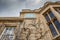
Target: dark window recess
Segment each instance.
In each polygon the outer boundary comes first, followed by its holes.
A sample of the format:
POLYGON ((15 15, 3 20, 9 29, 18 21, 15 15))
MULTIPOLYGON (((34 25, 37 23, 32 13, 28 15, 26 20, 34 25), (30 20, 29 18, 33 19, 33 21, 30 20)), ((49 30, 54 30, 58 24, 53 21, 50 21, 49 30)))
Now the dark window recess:
POLYGON ((54 23, 56 26, 56 27, 60 33, 60 24, 57 19, 56 21, 55 19, 54 23))
POLYGON ((60 9, 56 9, 56 10, 60 15, 60 9))
POLYGON ((56 36, 57 34, 57 33, 55 29, 51 23, 49 26, 49 27, 54 38, 56 36))
POLYGON ((51 18, 54 18, 55 17, 53 13, 51 11, 49 14, 51 18))
POLYGON ((46 13, 45 17, 48 23, 50 20, 47 14, 46 13))

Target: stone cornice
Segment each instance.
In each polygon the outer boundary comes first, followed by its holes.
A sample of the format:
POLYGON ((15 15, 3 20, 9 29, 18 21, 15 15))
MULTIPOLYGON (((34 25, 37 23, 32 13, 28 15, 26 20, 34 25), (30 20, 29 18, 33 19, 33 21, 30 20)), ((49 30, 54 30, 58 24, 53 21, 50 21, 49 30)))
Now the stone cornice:
POLYGON ((0 21, 18 21, 22 22, 23 20, 23 18, 15 17, 0 17, 0 21))

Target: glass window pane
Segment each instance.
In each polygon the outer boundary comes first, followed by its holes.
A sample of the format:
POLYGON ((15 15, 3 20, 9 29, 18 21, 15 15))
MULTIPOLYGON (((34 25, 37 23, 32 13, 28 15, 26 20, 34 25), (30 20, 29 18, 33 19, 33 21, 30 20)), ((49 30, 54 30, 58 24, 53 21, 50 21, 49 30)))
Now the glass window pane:
POLYGON ((49 27, 53 36, 53 37, 57 35, 57 33, 55 29, 51 23, 49 26, 49 27))
POLYGON ((50 20, 47 14, 46 13, 45 17, 48 23, 50 20))
POLYGON ((13 40, 14 36, 14 29, 16 28, 12 27, 6 27, 2 33, 0 39, 3 40, 13 40))
POLYGON ((56 27, 60 33, 60 22, 59 24, 58 20, 55 20, 54 22, 56 26, 56 27))
POLYGON ((28 13, 24 15, 24 18, 35 18, 35 14, 32 13, 28 13))
POLYGON ((51 11, 49 14, 51 18, 54 18, 55 17, 53 13, 51 11))

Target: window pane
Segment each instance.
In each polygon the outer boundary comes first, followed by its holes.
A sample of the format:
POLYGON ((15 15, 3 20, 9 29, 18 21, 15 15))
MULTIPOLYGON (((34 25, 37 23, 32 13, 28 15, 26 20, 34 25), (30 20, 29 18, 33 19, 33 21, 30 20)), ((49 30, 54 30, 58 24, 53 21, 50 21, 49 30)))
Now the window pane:
POLYGON ((25 14, 24 17, 25 18, 35 18, 35 14, 31 13, 27 13, 29 14, 25 14))
POLYGON ((56 27, 60 33, 60 22, 59 24, 58 20, 55 20, 54 22, 56 26, 56 27))
POLYGON ((2 33, 0 39, 3 40, 13 40, 14 36, 14 27, 6 27, 2 33))
POLYGON ((47 14, 46 13, 45 17, 48 23, 50 20, 47 14))
POLYGON ((55 17, 53 13, 51 11, 49 14, 51 18, 54 18, 55 17))
POLYGON ((49 27, 53 36, 53 37, 57 35, 57 33, 55 29, 51 23, 49 26, 49 27))

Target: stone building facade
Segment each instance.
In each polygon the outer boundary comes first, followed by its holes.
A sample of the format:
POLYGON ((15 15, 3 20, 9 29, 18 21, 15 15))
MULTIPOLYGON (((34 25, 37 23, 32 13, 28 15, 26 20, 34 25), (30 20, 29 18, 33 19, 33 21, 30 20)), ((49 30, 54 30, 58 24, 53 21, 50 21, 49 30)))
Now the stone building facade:
POLYGON ((0 17, 0 40, 60 40, 60 2, 53 2, 55 3, 51 2, 46 2, 44 6, 41 8, 33 10, 27 9, 23 9, 21 13, 20 11, 20 17, 0 17))

